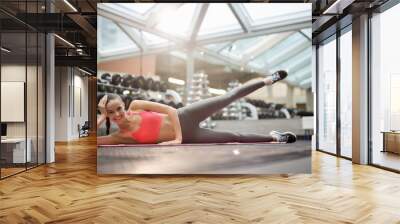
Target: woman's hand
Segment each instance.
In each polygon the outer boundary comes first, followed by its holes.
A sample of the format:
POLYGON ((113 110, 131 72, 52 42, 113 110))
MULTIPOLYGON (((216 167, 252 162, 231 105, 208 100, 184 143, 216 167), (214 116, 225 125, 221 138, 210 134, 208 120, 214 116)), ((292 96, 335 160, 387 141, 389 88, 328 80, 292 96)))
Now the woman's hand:
POLYGON ((176 139, 174 140, 168 141, 159 143, 159 145, 166 145, 181 144, 182 142, 182 140, 180 139, 176 139))
POLYGON ((107 116, 107 112, 105 106, 106 106, 107 98, 109 96, 105 95, 100 99, 98 106, 99 112, 100 110, 101 116, 107 117, 105 116, 107 116))

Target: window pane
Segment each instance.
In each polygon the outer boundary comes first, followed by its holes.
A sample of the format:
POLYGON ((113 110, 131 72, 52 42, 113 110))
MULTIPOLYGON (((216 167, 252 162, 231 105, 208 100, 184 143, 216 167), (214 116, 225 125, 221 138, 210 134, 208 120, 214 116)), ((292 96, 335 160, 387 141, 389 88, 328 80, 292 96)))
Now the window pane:
POLYGON ((229 46, 225 48, 225 49, 221 51, 221 54, 238 60, 242 59, 242 58, 246 52, 250 47, 255 45, 261 41, 266 36, 260 36, 258 37, 248 38, 240 40, 238 40, 234 42, 229 46))
POLYGON ((267 50, 262 54, 255 58, 250 64, 257 66, 255 67, 262 68, 268 66, 271 68, 285 61, 292 56, 300 52, 305 49, 310 47, 311 43, 306 45, 306 38, 297 32, 290 36, 280 42, 273 47, 267 50))
POLYGON ((318 58, 319 69, 318 74, 318 104, 319 112, 318 110, 319 122, 319 149, 333 153, 336 153, 336 39, 326 44, 319 47, 318 58))
POLYGON ((352 32, 350 31, 340 37, 340 70, 341 68, 340 77, 340 109, 341 131, 341 155, 352 158, 352 32))
POLYGON ((160 21, 156 27, 158 29, 170 34, 184 37, 188 37, 190 34, 189 35, 189 30, 192 20, 194 17, 195 10, 198 5, 199 4, 191 3, 187 3, 182 6, 177 10, 170 11, 160 15, 159 20, 160 21))
POLYGON ((227 31, 236 30, 242 31, 240 26, 238 22, 227 4, 214 3, 209 6, 206 14, 199 31, 200 36, 214 33, 227 31))
POLYGON ((271 72, 279 70, 285 70, 288 72, 288 76, 287 81, 294 85, 299 86, 303 86, 301 87, 307 88, 311 86, 311 59, 312 51, 310 48, 306 48, 299 53, 294 55, 281 63, 270 69, 271 72))
POLYGON ((207 45, 205 47, 208 49, 216 51, 220 51, 224 49, 225 48, 230 47, 230 45, 234 42, 224 42, 220 43, 216 43, 207 45))
POLYGON ((166 43, 169 41, 156 35, 154 35, 150 33, 142 31, 144 40, 146 43, 146 44, 150 45, 154 45, 166 43))
POLYGON ((286 15, 290 15, 294 13, 304 12, 308 12, 309 13, 311 9, 311 4, 302 4, 280 3, 267 4, 263 3, 243 3, 244 7, 247 11, 253 21, 258 21, 263 20, 270 19, 274 17, 280 17, 284 20, 286 15))
POLYGON ((400 66, 398 54, 400 47, 398 40, 400 39, 400 34, 395 27, 398 27, 398 21, 400 21, 400 6, 399 4, 382 13, 375 15, 372 19, 372 53, 372 76, 371 80, 372 96, 371 107, 372 125, 371 129, 372 135, 372 163, 398 170, 400 170, 400 113, 399 109, 400 81, 400 66), (385 140, 382 132, 388 132, 385 140))
POLYGON ((98 18, 99 30, 98 30, 100 38, 100 42, 99 51, 103 53, 110 52, 116 52, 126 50, 132 50, 139 49, 131 39, 113 22, 112 21, 100 16, 98 18))
MULTIPOLYGON (((27 66, 26 60, 27 58, 26 46, 27 37, 25 32, 19 32, 17 33, 2 33, 1 38, 1 47, 8 51, 1 50, 1 98, 1 123, 3 127, 2 136, 5 140, 2 140, 1 148, 1 172, 2 178, 25 170, 26 162, 31 162, 31 150, 27 150, 26 131, 26 121, 24 115, 25 111, 25 98, 27 66), (9 142, 4 145, 5 141, 9 142)), ((28 147, 32 142, 28 141, 28 147)))
POLYGON ((117 3, 119 6, 129 10, 133 10, 133 11, 141 14, 145 14, 149 10, 156 4, 152 3, 117 3))

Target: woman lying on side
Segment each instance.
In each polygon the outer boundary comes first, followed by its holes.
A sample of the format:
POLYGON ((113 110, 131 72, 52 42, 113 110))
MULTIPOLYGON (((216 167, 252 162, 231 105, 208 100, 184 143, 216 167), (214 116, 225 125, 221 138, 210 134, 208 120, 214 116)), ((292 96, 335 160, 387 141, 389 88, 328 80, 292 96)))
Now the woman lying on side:
POLYGON ((98 128, 105 121, 107 117, 118 126, 119 130, 106 136, 100 136, 96 138, 99 145, 126 144, 157 144, 206 143, 250 142, 276 142, 291 143, 296 141, 296 136, 290 132, 282 132, 273 131, 268 135, 248 134, 216 131, 199 127, 199 123, 216 112, 227 106, 234 101, 239 99, 266 85, 271 85, 276 82, 285 78, 288 74, 284 71, 278 71, 261 81, 240 86, 223 95, 202 100, 178 109, 166 105, 148 101, 140 100, 135 100, 131 102, 127 111, 125 111, 125 106, 120 96, 113 94, 106 94, 100 101, 98 105, 101 114, 97 122, 98 128))

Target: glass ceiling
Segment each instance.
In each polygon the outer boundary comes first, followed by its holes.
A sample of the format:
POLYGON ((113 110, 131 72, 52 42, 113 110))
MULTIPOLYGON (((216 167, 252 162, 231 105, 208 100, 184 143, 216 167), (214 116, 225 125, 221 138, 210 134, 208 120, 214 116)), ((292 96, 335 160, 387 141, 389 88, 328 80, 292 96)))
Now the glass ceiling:
POLYGON ((194 16, 197 4, 193 3, 186 3, 179 7, 178 10, 170 10, 166 12, 165 12, 160 16, 158 25, 155 27, 158 29, 165 32, 171 32, 179 36, 188 38, 189 34, 190 25, 194 16))
POLYGON ((302 35, 298 33, 294 33, 268 50, 264 52, 264 53, 257 57, 251 62, 258 68, 263 68, 267 66, 275 66, 272 63, 274 58, 275 58, 283 52, 289 47, 291 46, 300 44, 307 40, 302 35))
POLYGON ((218 43, 206 45, 206 48, 211 50, 216 51, 218 52, 222 50, 226 47, 233 43, 233 41, 227 41, 229 42, 218 43))
POLYGON ((156 3, 137 3, 133 4, 129 3, 115 3, 123 9, 131 10, 138 13, 143 15, 149 11, 155 4, 156 3))
POLYGON ((146 46, 146 50, 168 49, 172 51, 171 46, 175 44, 181 45, 190 42, 195 44, 196 57, 201 60, 206 60, 210 63, 221 62, 230 67, 243 67, 250 72, 254 71, 263 74, 270 74, 279 69, 288 70, 289 74, 288 81, 294 85, 309 87, 311 83, 304 85, 304 80, 311 78, 311 4, 307 3, 302 4, 284 3, 232 3, 235 7, 226 3, 209 3, 207 8, 205 3, 177 3, 173 4, 159 3, 100 3, 99 7, 101 10, 98 16, 98 52, 99 60, 116 57, 127 54, 139 56, 141 45, 146 46), (305 21, 303 26, 279 33, 267 32, 258 29, 260 25, 272 23, 283 24, 282 27, 305 21), (116 14, 119 18, 101 13, 105 10, 116 14), (253 24, 257 31, 248 33, 244 30, 252 30, 253 24), (201 17, 202 9, 205 14, 201 17), (243 30, 244 26, 250 26, 243 30))
POLYGON ((99 38, 99 53, 102 54, 123 52, 130 51, 139 50, 136 44, 112 21, 107 19, 103 17, 98 17, 99 30, 98 31, 100 35, 99 38))
POLYGON ((243 39, 235 41, 231 44, 223 49, 220 53, 226 56, 235 58, 236 59, 242 59, 243 55, 243 54, 246 50, 247 49, 256 44, 262 39, 266 36, 258 36, 256 37, 243 39))
POLYGON ((295 55, 289 60, 283 62, 273 67, 271 70, 275 70, 282 69, 286 70, 290 73, 292 73, 305 66, 306 65, 311 64, 311 59, 310 55, 312 54, 312 50, 308 48, 306 48, 306 49, 295 55))
POLYGON ((272 19, 273 18, 293 15, 295 13, 311 12, 311 4, 298 4, 288 3, 270 4, 248 3, 244 3, 241 5, 243 5, 247 14, 251 19, 255 23, 272 19))
POLYGON ((168 43, 168 40, 160 37, 156 35, 143 31, 142 32, 143 37, 146 42, 146 44, 151 45, 163 44, 168 43))
POLYGON ((233 13, 227 4, 222 4, 216 3, 214 4, 210 4, 204 19, 201 25, 199 32, 199 36, 204 36, 204 35, 235 30, 242 31, 240 25, 236 19, 233 13))
MULTIPOLYGON (((164 38, 158 36, 151 33, 140 30, 133 27, 127 27, 130 31, 136 34, 139 40, 143 42, 147 45, 153 46, 158 45, 160 45, 168 43, 168 40, 164 38)), ((125 26, 124 24, 123 26, 125 26)))

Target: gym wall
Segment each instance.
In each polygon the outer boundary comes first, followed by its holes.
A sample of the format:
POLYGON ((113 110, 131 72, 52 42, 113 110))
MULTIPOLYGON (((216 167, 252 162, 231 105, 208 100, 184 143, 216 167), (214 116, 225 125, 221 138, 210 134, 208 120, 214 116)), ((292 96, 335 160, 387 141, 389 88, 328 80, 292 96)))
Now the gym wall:
POLYGON ((145 56, 143 56, 141 61, 141 57, 129 57, 125 58, 106 61, 101 61, 103 62, 98 63, 97 67, 98 71, 111 71, 114 73, 140 74, 146 75, 151 74, 155 74, 156 70, 156 55, 149 55, 145 56))

